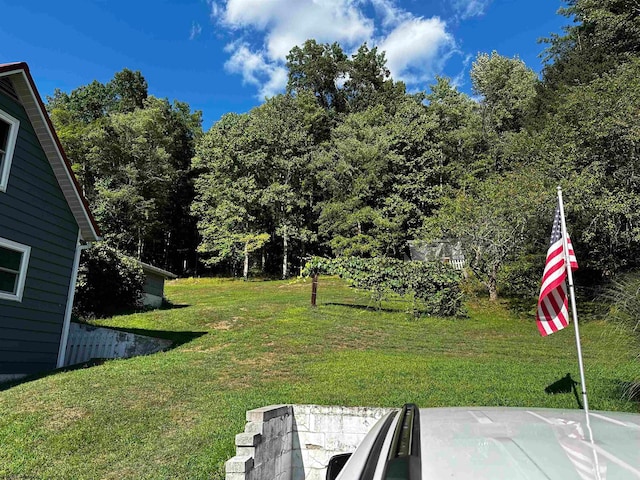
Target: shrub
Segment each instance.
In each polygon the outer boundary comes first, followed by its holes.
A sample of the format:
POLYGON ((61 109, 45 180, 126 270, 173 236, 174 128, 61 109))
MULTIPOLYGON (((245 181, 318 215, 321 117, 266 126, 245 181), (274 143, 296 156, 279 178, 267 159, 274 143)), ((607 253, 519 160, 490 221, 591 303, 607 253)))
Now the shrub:
POLYGON ((144 281, 144 274, 139 263, 105 244, 101 243, 94 245, 83 252, 79 269, 74 302, 74 308, 77 314, 84 317, 92 316, 99 317, 109 316, 119 311, 134 309, 140 307, 142 298, 144 281))
MULTIPOLYGON (((610 306, 608 314, 608 319, 616 322, 628 328, 640 336, 640 272, 634 272, 619 277, 613 281, 604 294, 604 298, 610 306)), ((632 382, 628 382, 625 388, 625 394, 628 398, 636 400, 640 398, 640 378, 635 378, 632 382)))
POLYGON ((544 269, 545 256, 539 255, 529 255, 504 264, 498 274, 498 284, 502 295, 513 297, 535 298, 539 293, 541 280, 544 269))
POLYGON ((303 277, 321 273, 336 275, 346 280, 354 287, 371 292, 374 300, 380 301, 392 293, 412 299, 414 313, 423 312, 431 315, 448 316, 462 315, 463 311, 463 296, 459 286, 461 274, 449 266, 439 262, 405 261, 383 257, 374 258, 344 257, 333 259, 314 257, 306 265, 302 272, 303 277))

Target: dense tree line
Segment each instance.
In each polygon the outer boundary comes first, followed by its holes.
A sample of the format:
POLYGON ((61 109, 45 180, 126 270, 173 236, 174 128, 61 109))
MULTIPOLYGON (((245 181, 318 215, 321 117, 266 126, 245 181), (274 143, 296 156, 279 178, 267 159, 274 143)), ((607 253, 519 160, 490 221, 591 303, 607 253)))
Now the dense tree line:
POLYGON ((212 270, 247 276, 252 269, 285 277, 295 273, 310 255, 406 258, 410 241, 428 242, 443 238, 461 238, 470 270, 495 299, 499 289, 513 293, 535 293, 544 258, 555 201, 555 186, 564 187, 568 222, 581 267, 581 283, 600 283, 620 272, 637 268, 640 261, 640 148, 640 8, 636 0, 570 0, 561 12, 575 22, 547 40, 546 63, 541 79, 518 58, 507 58, 495 52, 478 54, 470 73, 475 98, 462 93, 446 78, 439 78, 422 93, 408 93, 404 84, 391 78, 383 52, 363 44, 351 57, 337 44, 320 44, 310 39, 287 56, 288 90, 244 114, 226 114, 205 135, 200 132, 200 116, 184 104, 149 97, 141 73, 125 70, 104 86, 96 82, 67 94, 58 91, 48 103, 54 122, 109 243, 136 256, 182 271, 179 264, 197 248, 200 260, 212 270))
POLYGON ((138 259, 180 272, 196 266, 194 251, 198 241, 195 220, 189 215, 189 206, 193 196, 193 183, 191 164, 196 142, 201 136, 201 112, 191 112, 189 105, 182 102, 156 98, 148 95, 146 81, 140 72, 124 69, 105 85, 97 81, 74 90, 69 94, 57 90, 48 100, 48 110, 63 145, 101 229, 106 242, 115 248, 138 259))

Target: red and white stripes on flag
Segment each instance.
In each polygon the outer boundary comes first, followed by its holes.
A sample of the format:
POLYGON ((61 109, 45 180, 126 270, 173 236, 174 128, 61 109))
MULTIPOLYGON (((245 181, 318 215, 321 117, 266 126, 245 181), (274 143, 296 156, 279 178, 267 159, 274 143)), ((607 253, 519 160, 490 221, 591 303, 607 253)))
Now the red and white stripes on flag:
MULTIPOLYGON (((566 327, 569 321, 567 289, 565 280, 567 276, 560 212, 559 206, 556 209, 550 242, 550 246, 547 253, 545 268, 543 276, 536 317, 537 326, 542 336, 546 336, 566 327)), ((570 239, 567 233, 567 242, 569 254, 569 260, 572 272, 579 268, 570 239)))

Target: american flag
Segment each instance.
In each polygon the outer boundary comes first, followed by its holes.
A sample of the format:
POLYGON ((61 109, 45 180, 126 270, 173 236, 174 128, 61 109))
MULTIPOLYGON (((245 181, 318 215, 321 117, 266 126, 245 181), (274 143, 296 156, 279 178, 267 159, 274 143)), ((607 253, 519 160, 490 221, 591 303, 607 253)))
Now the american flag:
MULTIPOLYGON (((549 248, 547 254, 538 304, 536 319, 537 326, 542 336, 546 336, 566 327, 569 321, 567 291, 565 280, 567 275, 561 225, 560 210, 558 205, 555 213, 549 248)), ((567 233, 567 241, 569 253, 569 260, 572 272, 579 268, 570 239, 567 233)))

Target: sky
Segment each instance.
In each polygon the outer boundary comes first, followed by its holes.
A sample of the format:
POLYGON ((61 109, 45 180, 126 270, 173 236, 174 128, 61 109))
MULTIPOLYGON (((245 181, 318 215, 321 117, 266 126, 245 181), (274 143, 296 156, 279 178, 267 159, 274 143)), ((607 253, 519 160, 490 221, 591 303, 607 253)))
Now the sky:
POLYGON ((0 63, 23 61, 28 63, 38 89, 45 100, 57 88, 67 92, 96 80, 106 83, 122 68, 140 71, 147 81, 150 95, 186 102, 195 110, 202 110, 205 131, 226 112, 243 113, 260 104, 267 97, 283 92, 287 81, 286 56, 292 47, 312 38, 321 43, 339 42, 346 54, 354 53, 364 42, 386 52, 387 64, 394 79, 404 81, 409 91, 428 91, 436 75, 449 77, 461 91, 472 95, 469 71, 476 54, 495 51, 507 57, 517 56, 538 74, 542 67, 541 53, 546 46, 537 40, 558 33, 571 21, 556 12, 564 3, 560 0, 165 0, 63 0, 56 2, 37 0, 0 0, 0 63))

